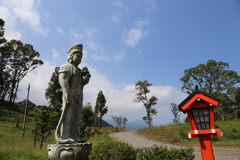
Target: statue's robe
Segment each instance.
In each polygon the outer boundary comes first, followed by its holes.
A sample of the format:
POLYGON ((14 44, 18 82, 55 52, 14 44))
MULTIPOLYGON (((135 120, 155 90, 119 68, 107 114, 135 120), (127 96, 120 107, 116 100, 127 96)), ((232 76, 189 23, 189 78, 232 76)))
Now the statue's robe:
POLYGON ((55 136, 57 143, 70 143, 79 141, 78 132, 78 123, 80 116, 82 108, 83 94, 83 88, 84 84, 83 81, 83 77, 80 69, 74 66, 70 63, 61 66, 59 70, 59 82, 61 86, 63 92, 62 101, 62 113, 58 124, 56 129, 55 136))

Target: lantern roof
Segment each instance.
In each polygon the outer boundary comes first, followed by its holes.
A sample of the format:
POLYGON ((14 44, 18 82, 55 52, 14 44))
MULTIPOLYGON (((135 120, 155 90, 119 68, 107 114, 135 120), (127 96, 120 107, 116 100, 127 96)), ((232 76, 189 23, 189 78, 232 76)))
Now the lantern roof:
POLYGON ((186 112, 185 111, 186 109, 197 100, 200 99, 208 103, 213 105, 214 107, 218 105, 220 102, 220 100, 204 92, 197 89, 198 90, 196 90, 190 94, 187 98, 180 103, 178 107, 180 111, 186 112))

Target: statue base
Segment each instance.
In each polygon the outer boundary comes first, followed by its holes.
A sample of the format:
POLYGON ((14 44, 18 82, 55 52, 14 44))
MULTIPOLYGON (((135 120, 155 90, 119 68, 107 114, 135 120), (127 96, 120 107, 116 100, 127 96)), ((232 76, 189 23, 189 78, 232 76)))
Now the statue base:
POLYGON ((74 143, 70 144, 54 144, 48 145, 48 157, 53 160, 84 160, 88 159, 89 152, 91 151, 92 143, 74 143))

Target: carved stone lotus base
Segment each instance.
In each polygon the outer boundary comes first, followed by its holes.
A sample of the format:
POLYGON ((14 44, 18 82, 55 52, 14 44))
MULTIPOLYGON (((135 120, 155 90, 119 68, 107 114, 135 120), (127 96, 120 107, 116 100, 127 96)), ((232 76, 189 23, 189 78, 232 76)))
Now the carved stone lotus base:
POLYGON ((48 157, 53 160, 86 160, 88 157, 89 152, 91 151, 92 143, 75 143, 71 144, 54 144, 48 145, 48 157))

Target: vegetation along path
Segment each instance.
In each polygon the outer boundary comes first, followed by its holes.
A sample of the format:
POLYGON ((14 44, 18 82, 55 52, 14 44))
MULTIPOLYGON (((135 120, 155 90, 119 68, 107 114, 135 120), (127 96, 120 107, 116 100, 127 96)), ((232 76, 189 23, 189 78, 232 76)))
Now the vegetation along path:
MULTIPOLYGON (((147 139, 144 137, 133 133, 137 130, 128 130, 128 132, 118 132, 111 134, 110 133, 110 137, 116 140, 118 140, 131 144, 133 147, 137 148, 146 147, 150 147, 154 145, 155 144, 159 146, 162 145, 169 147, 181 148, 178 146, 167 144, 163 144, 163 143, 147 139)), ((238 148, 227 148, 213 147, 214 151, 215 159, 218 160, 240 160, 240 149, 238 148)), ((198 147, 192 147, 194 148, 195 160, 201 160, 201 155, 200 148, 198 147)))

